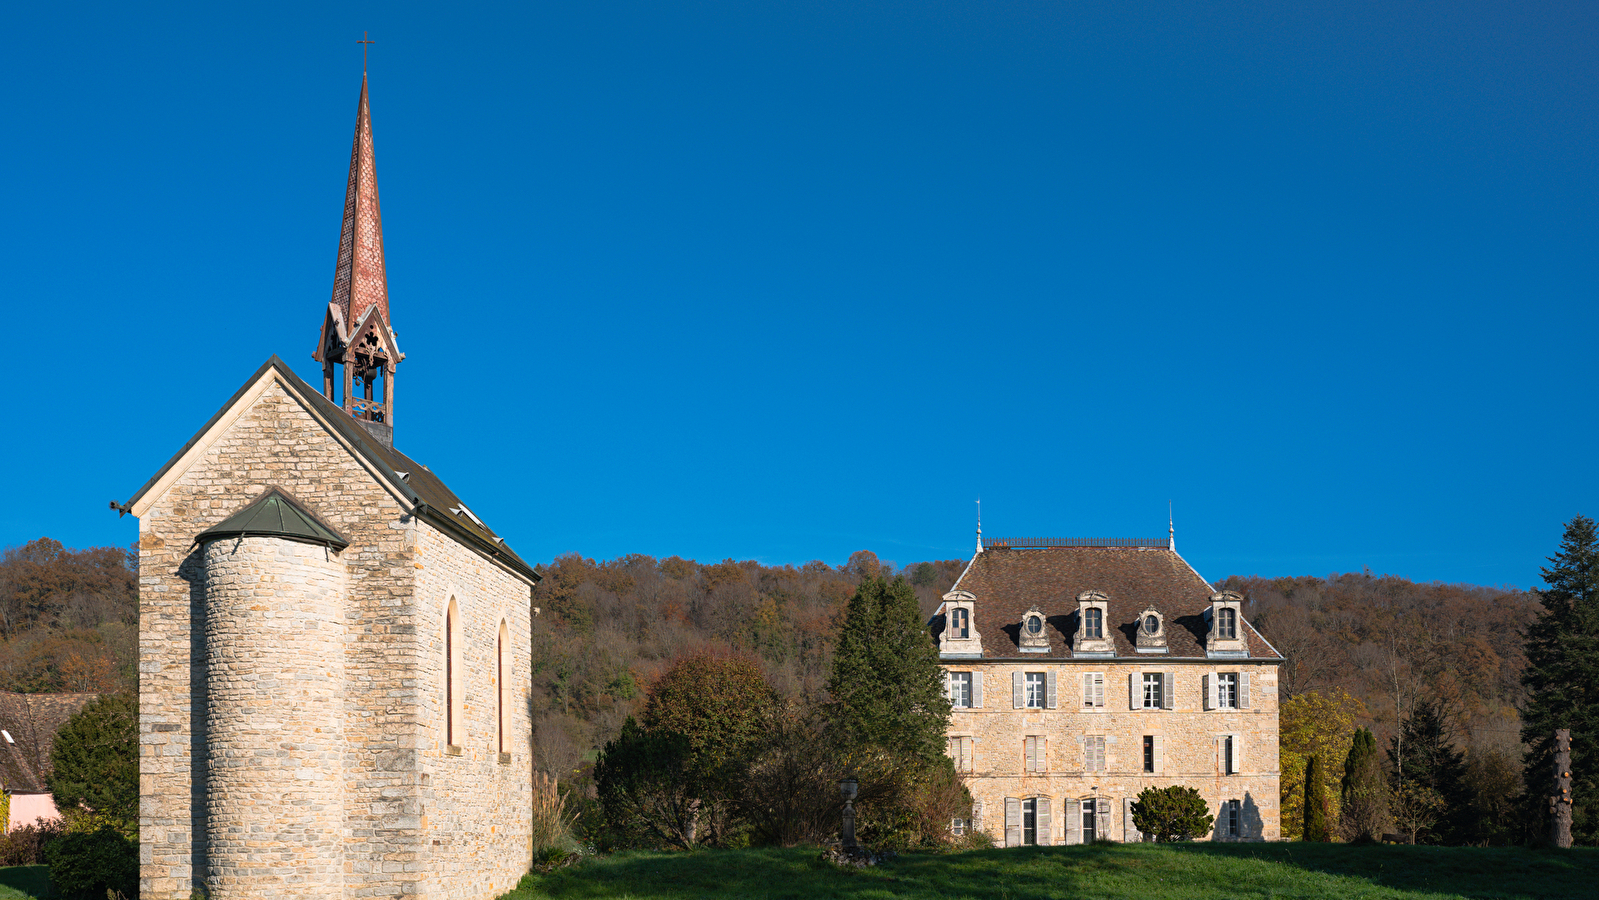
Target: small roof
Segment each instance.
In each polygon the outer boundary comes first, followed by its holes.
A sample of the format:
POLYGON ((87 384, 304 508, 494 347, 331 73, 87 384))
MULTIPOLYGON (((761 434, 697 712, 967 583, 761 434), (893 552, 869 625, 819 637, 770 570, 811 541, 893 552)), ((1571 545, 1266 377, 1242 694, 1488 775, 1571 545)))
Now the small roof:
POLYGON ((201 532, 196 538, 196 542, 235 536, 273 536, 295 541, 324 545, 341 551, 350 544, 330 527, 279 488, 273 487, 240 510, 216 525, 201 532))
POLYGON ((0 786, 8 793, 48 793, 46 780, 51 770, 51 755, 56 732, 87 703, 99 696, 95 693, 45 693, 27 694, 0 692, 0 752, 0 786))

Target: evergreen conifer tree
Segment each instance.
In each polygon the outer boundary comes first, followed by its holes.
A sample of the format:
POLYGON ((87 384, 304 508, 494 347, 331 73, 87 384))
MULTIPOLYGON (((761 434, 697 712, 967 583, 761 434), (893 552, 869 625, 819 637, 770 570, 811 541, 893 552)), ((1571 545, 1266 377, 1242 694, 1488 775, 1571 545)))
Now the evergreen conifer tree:
POLYGON ((1438 703, 1428 700, 1417 702, 1401 725, 1401 738, 1391 739, 1389 754, 1397 789, 1407 790, 1406 797, 1425 796, 1436 810, 1432 823, 1412 829, 1437 842, 1460 841, 1469 817, 1469 792, 1467 788, 1464 753, 1454 747, 1454 729, 1446 710, 1438 703))
POLYGON ((1351 749, 1346 759, 1340 789, 1341 814, 1339 823, 1343 838, 1351 842, 1370 842, 1379 840, 1391 825, 1388 800, 1388 788, 1382 772, 1374 735, 1369 729, 1361 728, 1354 733, 1351 749))
POLYGON ((1307 762, 1305 781, 1304 814, 1304 841, 1309 842, 1328 842, 1331 838, 1329 831, 1327 811, 1319 756, 1312 755, 1307 762))
POLYGON ((834 724, 858 743, 913 756, 926 764, 942 761, 951 709, 944 692, 937 649, 920 614, 917 598, 911 585, 898 576, 891 582, 879 576, 864 578, 849 603, 834 654, 832 672, 827 687, 832 700, 834 724))
POLYGON ((1578 515, 1566 525, 1559 551, 1542 570, 1547 589, 1537 591, 1544 610, 1528 628, 1526 646, 1527 665, 1521 678, 1529 697, 1522 711, 1522 738, 1529 748, 1524 760, 1528 819, 1541 824, 1536 833, 1540 837, 1548 833, 1548 809, 1553 762, 1553 732, 1560 728, 1570 728, 1574 843, 1592 845, 1599 842, 1599 539, 1594 520, 1578 515))

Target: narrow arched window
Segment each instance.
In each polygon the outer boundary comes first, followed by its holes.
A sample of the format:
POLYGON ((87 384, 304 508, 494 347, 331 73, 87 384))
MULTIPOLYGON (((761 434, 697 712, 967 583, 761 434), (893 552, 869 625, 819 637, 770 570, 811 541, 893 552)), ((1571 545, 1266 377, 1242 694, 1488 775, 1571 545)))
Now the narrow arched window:
POLYGON ((1219 638, 1225 640, 1234 640, 1237 636, 1236 620, 1237 614, 1235 610, 1228 608, 1223 608, 1218 611, 1217 626, 1219 638))
POLYGON ((1088 607, 1084 612, 1084 637, 1090 639, 1103 639, 1103 611, 1096 607, 1088 607))
POLYGON ((461 631, 460 612, 456 600, 452 597, 448 604, 445 617, 444 640, 445 735, 447 745, 457 748, 463 745, 465 732, 463 716, 464 704, 462 681, 464 670, 464 650, 461 631))
POLYGON ((498 702, 497 707, 497 744, 499 753, 504 754, 510 752, 507 739, 509 707, 512 696, 509 689, 509 677, 510 667, 508 657, 509 642, 507 624, 503 619, 498 630, 496 654, 496 682, 498 702))
POLYGON ((969 635, 969 611, 963 608, 957 608, 952 611, 951 620, 952 625, 951 630, 953 639, 967 639, 969 635))

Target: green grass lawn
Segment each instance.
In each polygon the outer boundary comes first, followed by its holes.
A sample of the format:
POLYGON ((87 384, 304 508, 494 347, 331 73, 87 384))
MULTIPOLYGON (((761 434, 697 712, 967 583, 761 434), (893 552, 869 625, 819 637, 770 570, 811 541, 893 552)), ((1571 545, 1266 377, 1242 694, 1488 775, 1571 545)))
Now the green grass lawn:
POLYGON ((863 871, 841 871, 819 861, 815 849, 778 849, 676 853, 629 852, 593 860, 543 876, 531 875, 502 900, 686 900, 690 898, 838 898, 842 900, 887 900, 891 898, 967 898, 974 900, 1113 900, 1231 900, 1236 897, 1297 900, 1489 898, 1507 900, 1599 898, 1599 849, 1560 852, 1500 849, 1284 844, 1192 844, 1176 845, 1135 844, 977 851, 950 855, 911 855, 863 871))
POLYGON ((43 865, 0 868, 0 900, 36 900, 53 897, 47 867, 43 865))

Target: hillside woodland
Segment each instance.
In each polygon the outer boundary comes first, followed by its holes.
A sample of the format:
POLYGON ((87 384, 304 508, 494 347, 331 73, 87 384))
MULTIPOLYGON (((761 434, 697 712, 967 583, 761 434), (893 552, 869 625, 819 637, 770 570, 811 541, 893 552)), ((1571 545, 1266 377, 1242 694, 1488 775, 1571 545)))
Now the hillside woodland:
MULTIPOLYGON (((897 566, 862 550, 841 565, 766 566, 749 560, 709 563, 634 555, 604 562, 568 554, 540 567, 545 579, 534 590, 533 705, 535 766, 547 775, 581 787, 598 750, 618 736, 628 716, 642 716, 648 686, 676 661, 697 652, 739 651, 758 660, 769 683, 786 699, 815 699, 825 694, 833 649, 848 600, 865 577, 902 576, 914 588, 924 617, 930 615, 967 560, 938 560, 897 566)), ((1366 572, 1289 578, 1229 577, 1215 584, 1246 597, 1246 615, 1288 659, 1282 668, 1285 831, 1300 836, 1304 768, 1309 755, 1320 755, 1328 796, 1336 796, 1355 726, 1368 726, 1385 752, 1404 736, 1398 725, 1421 709, 1438 718, 1439 740, 1463 754, 1472 784, 1492 784, 1507 804, 1521 790, 1518 705, 1523 704, 1524 630, 1540 609, 1536 594, 1511 588, 1415 582, 1366 572)), ((0 554, 0 690, 113 691, 136 686, 136 554, 111 546, 74 551, 47 537, 0 554)), ((1480 810, 1481 819, 1512 818, 1506 808, 1480 810)), ((1510 836, 1475 834, 1476 841, 1510 836)))

